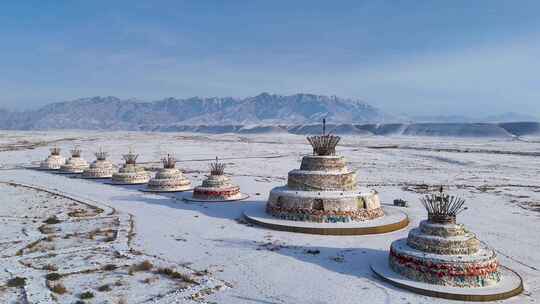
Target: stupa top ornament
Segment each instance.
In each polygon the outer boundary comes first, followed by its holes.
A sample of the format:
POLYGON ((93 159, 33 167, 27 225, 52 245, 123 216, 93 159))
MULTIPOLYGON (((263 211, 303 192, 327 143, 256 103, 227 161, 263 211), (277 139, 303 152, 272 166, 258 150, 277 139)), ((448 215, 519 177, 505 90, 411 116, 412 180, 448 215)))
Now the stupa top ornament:
POLYGON ((102 161, 106 160, 107 156, 108 158, 108 153, 104 151, 102 147, 100 147, 98 152, 95 153, 95 155, 97 159, 98 160, 102 161))
POLYGON ((82 153, 82 151, 79 146, 75 146, 71 151, 70 149, 71 155, 74 158, 80 158, 82 153))
POLYGON ((136 161, 139 155, 134 153, 132 148, 130 148, 128 153, 123 155, 122 156, 122 157, 125 161, 126 164, 130 164, 135 165, 136 163, 136 161))
POLYGON ((455 224, 457 215, 463 211, 467 209, 467 207, 464 207, 465 199, 456 196, 452 196, 445 194, 442 186, 441 186, 438 193, 427 195, 423 198, 421 198, 421 201, 428 213, 428 221, 432 223, 436 223, 440 224, 451 223, 455 224))
POLYGON ((51 156, 52 155, 59 156, 61 151, 62 150, 58 147, 56 146, 50 149, 51 156))
POLYGON ((169 169, 174 169, 176 164, 176 160, 173 155, 167 154, 167 156, 162 158, 162 161, 164 168, 169 169))
POLYGON ((215 162, 211 163, 210 166, 210 172, 212 176, 219 176, 224 175, 224 172, 226 165, 225 163, 220 163, 218 159, 218 157, 217 156, 215 162))
POLYGON ((341 138, 337 136, 330 134, 326 134, 326 119, 323 119, 323 130, 322 135, 318 136, 308 136, 307 139, 313 148, 313 154, 319 156, 328 156, 335 155, 335 149, 341 138))

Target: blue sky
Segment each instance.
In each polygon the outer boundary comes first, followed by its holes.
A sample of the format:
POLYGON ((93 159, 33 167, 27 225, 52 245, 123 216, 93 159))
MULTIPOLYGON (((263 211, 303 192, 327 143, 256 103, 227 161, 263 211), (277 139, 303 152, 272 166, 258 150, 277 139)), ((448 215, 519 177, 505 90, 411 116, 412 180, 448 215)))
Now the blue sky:
POLYGON ((178 1, 4 1, 0 6, 0 108, 30 108, 52 102, 99 95, 154 100, 166 97, 223 96, 245 97, 264 92, 287 94, 302 92, 358 98, 395 114, 463 114, 480 116, 510 111, 540 115, 540 17, 540 1, 315 1, 233 1, 178 1))

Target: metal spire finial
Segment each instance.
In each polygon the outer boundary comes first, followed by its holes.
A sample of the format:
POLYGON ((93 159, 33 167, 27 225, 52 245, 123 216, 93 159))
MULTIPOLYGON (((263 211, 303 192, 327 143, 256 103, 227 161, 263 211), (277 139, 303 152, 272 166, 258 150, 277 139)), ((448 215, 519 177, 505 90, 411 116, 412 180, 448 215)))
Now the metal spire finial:
POLYGON ((312 146, 314 155, 323 156, 335 155, 335 149, 340 140, 339 136, 332 135, 330 134, 326 134, 326 120, 327 119, 323 118, 323 131, 322 135, 318 136, 310 136, 306 138, 312 146))
POLYGON ((210 171, 211 175, 215 176, 219 175, 223 175, 225 170, 226 164, 222 163, 220 163, 218 158, 216 155, 216 160, 215 162, 210 164, 210 171))

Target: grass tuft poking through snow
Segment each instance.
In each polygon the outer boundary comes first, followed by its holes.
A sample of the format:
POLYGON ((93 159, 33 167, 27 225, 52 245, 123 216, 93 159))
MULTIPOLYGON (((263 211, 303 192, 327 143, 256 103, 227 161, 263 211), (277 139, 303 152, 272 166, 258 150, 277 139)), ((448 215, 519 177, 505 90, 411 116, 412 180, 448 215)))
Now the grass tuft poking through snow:
POLYGON ((104 266, 103 269, 105 271, 113 271, 117 269, 119 267, 114 264, 108 264, 104 266))
POLYGON ((51 216, 44 221, 42 221, 46 224, 51 224, 49 225, 56 224, 57 224, 61 222, 54 214, 53 216, 51 216))
POLYGON ((104 284, 106 285, 99 286, 97 289, 98 291, 103 292, 107 292, 112 290, 109 284, 104 284))
POLYGON ((49 273, 46 275, 46 279, 49 281, 55 281, 60 280, 62 276, 58 273, 49 273))
POLYGON ((80 300, 81 299, 89 299, 94 298, 94 293, 90 291, 87 291, 82 293, 79 295, 80 300))
POLYGON ((7 286, 10 287, 22 287, 26 285, 26 278, 20 277, 15 277, 9 280, 8 279, 7 286))

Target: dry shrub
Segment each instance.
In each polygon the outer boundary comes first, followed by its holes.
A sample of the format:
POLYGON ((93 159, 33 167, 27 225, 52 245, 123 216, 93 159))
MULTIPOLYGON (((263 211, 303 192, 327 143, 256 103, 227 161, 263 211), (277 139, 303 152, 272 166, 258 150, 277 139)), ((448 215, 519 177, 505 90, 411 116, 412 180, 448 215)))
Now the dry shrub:
POLYGON ((154 282, 159 280, 159 277, 149 277, 147 278, 143 280, 142 279, 142 283, 146 284, 150 284, 154 282))
POLYGON ((136 272, 143 271, 149 271, 154 267, 152 263, 150 261, 146 260, 142 262, 137 264, 132 265, 129 269, 129 273, 132 274, 136 272))
POLYGON ((113 271, 117 269, 119 267, 114 264, 108 264, 104 266, 103 269, 103 270, 108 271, 113 271))
POLYGON ((79 298, 82 299, 89 299, 94 298, 94 296, 93 292, 89 291, 86 291, 84 292, 80 294, 79 293, 79 298))
POLYGON ((63 294, 67 293, 67 289, 62 283, 58 282, 59 283, 51 284, 49 285, 49 289, 54 293, 59 294, 63 294))
POLYGON ((61 222, 54 214, 53 216, 52 216, 48 218, 43 222, 46 224, 51 224, 49 225, 56 224, 57 224, 61 222))
POLYGON ((10 287, 21 287, 25 286, 26 282, 26 278, 20 277, 15 277, 7 281, 7 286, 10 287))
POLYGON ((56 265, 50 264, 48 264, 44 266, 43 269, 43 270, 52 271, 58 271, 58 267, 56 265))
POLYGON ((107 292, 112 290, 109 284, 104 284, 106 285, 103 285, 97 288, 98 291, 103 292, 107 292))
POLYGON ((62 276, 58 273, 56 273, 52 272, 54 273, 49 273, 46 275, 46 279, 49 281, 55 281, 60 280, 62 276))
POLYGON ((88 238, 92 240, 94 240, 97 235, 101 233, 101 229, 97 228, 99 229, 96 229, 88 233, 88 238))
POLYGON ((170 268, 161 268, 157 270, 157 273, 163 275, 170 277, 172 279, 178 279, 183 281, 187 283, 195 284, 199 284, 198 282, 193 279, 190 275, 183 273, 181 273, 177 271, 170 268))

